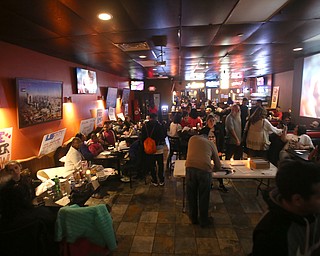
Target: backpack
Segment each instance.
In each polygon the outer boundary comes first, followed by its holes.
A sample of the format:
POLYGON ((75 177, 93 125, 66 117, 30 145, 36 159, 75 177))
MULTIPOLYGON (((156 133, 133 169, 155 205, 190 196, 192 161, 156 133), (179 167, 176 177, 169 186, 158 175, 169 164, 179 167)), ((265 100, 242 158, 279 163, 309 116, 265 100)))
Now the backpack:
POLYGON ((147 134, 147 138, 145 139, 143 143, 144 147, 144 150, 146 154, 152 154, 156 153, 156 144, 155 140, 151 138, 151 136, 153 132, 155 127, 154 126, 150 135, 148 135, 148 133, 147 126, 145 126, 147 134))

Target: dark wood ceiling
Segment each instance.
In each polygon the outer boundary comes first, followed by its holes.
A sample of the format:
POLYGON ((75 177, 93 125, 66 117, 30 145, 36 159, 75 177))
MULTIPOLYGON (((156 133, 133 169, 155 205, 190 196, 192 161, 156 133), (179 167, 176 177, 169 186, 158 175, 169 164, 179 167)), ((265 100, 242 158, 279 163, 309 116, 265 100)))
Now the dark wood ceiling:
MULTIPOLYGON (((133 79, 141 79, 153 77, 169 77, 179 81, 192 79, 194 77, 203 75, 207 79, 218 78, 221 71, 227 69, 231 72, 243 72, 244 77, 256 76, 293 70, 295 58, 320 52, 320 0, 290 0, 266 20, 257 22, 227 22, 230 17, 244 0, 78 0, 3 0, 0 4, 0 40, 8 42, 95 69, 133 79), (151 50, 141 51, 123 51, 114 44, 147 42, 151 50), (103 11, 111 13, 114 17, 109 21, 102 21, 97 18, 97 14, 103 11), (293 52, 293 47, 304 47, 301 52, 293 52), (140 60, 138 55, 147 55, 146 59, 140 60), (165 61, 166 66, 159 66, 159 61, 165 61)), ((246 17, 250 11, 249 7, 242 17, 246 17)))

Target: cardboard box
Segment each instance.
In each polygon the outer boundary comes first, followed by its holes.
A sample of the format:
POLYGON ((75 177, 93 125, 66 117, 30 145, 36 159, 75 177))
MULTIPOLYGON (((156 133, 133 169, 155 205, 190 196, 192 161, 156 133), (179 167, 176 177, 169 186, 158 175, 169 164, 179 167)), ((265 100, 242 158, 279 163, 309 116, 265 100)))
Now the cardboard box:
POLYGON ((269 169, 270 167, 270 162, 266 160, 262 159, 251 159, 250 162, 250 168, 255 169, 269 169))

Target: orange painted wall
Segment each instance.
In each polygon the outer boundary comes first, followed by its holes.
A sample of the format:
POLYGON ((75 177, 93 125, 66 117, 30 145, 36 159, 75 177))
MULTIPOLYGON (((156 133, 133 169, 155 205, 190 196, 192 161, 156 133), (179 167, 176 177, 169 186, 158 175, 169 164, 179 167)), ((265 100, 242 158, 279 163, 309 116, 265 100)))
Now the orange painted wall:
MULTIPOLYGON (((76 89, 75 85, 76 81, 74 67, 81 67, 94 70, 95 69, 52 57, 6 43, 0 41, 0 129, 3 128, 13 127, 12 148, 12 154, 11 159, 20 159, 38 155, 43 136, 50 133, 67 127, 65 141, 75 135, 78 131, 81 120, 91 118, 90 110, 99 108, 99 104, 97 100, 97 95, 101 95, 105 96, 107 90, 106 87, 110 87, 123 88, 128 86, 128 79, 116 76, 97 70, 97 80, 99 88, 97 94, 86 95, 80 94, 76 94, 76 89), (72 96, 72 103, 63 104, 63 119, 46 123, 36 125, 21 129, 18 128, 16 97, 15 80, 18 77, 58 81, 63 81, 63 96, 72 96)), ((104 111, 104 120, 107 120, 106 111, 104 111)))

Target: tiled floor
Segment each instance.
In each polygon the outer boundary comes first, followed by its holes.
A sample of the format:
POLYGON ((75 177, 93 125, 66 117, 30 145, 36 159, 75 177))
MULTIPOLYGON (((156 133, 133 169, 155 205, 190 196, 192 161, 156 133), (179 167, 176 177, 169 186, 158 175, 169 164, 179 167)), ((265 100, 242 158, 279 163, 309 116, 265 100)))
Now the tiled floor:
MULTIPOLYGON (((225 180, 225 184, 229 189, 229 193, 223 193, 214 188, 211 193, 210 212, 214 219, 214 228, 203 228, 191 224, 186 213, 182 213, 182 180, 178 178, 167 177, 165 187, 155 187, 150 184, 150 178, 147 185, 142 181, 134 181, 132 190, 128 184, 117 181, 111 181, 107 187, 109 195, 100 200, 95 199, 90 203, 108 203, 112 208, 112 215, 118 243, 118 248, 112 255, 147 256, 152 255, 233 255, 238 256, 247 255, 251 250, 252 243, 251 241, 253 228, 260 218, 266 207, 261 195, 256 196, 257 181, 251 180, 225 180)), ((217 182, 213 185, 217 188, 217 182)))

